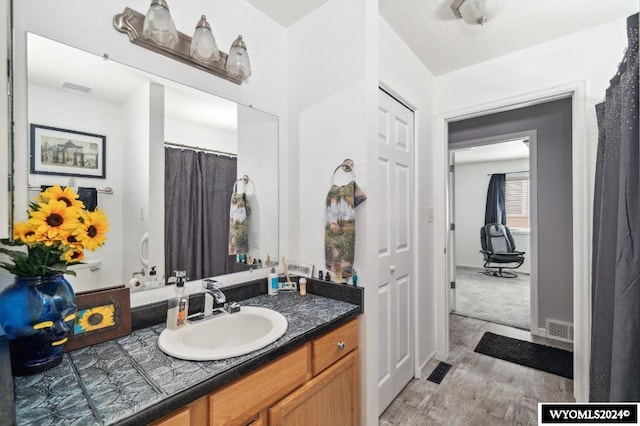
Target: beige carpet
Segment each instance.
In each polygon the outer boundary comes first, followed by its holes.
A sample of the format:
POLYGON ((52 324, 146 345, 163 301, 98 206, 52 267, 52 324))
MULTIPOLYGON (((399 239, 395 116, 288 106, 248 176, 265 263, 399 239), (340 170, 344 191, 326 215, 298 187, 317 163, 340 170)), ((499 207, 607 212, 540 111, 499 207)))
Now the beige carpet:
POLYGON ((504 278, 488 276, 481 273, 482 269, 462 267, 456 267, 456 299, 454 313, 461 315, 527 330, 530 330, 530 276, 518 272, 518 278, 504 278))

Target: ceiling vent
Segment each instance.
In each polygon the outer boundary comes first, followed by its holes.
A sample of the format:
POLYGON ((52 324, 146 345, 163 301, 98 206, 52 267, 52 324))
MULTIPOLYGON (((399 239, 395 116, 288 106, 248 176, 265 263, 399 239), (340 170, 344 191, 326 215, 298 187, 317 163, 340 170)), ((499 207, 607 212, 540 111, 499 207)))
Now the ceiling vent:
POLYGON ((86 94, 90 93, 93 89, 89 87, 79 84, 66 81, 65 81, 62 86, 63 87, 67 89, 68 89, 81 92, 86 94))

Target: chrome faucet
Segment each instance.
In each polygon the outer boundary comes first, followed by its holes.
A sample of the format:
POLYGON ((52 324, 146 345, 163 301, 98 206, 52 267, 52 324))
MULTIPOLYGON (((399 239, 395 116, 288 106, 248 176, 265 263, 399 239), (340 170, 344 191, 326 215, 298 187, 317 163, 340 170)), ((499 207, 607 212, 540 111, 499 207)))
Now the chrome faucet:
POLYGON ((206 317, 212 315, 215 307, 223 305, 226 301, 226 297, 222 291, 219 287, 220 283, 214 280, 206 279, 202 281, 202 286, 205 291, 205 297, 203 314, 205 318, 206 317))

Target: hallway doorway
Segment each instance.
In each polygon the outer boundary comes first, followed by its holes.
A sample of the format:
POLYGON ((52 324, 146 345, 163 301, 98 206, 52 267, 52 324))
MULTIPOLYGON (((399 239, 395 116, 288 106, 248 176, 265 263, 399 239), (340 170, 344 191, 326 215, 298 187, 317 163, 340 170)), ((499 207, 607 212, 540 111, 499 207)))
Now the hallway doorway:
POLYGON ((531 312, 537 305, 531 306, 531 265, 537 263, 531 258, 536 254, 531 248, 531 215, 535 214, 536 200, 529 189, 535 186, 535 177, 530 174, 531 162, 535 162, 535 137, 509 137, 505 136, 458 143, 450 148, 450 211, 451 221, 450 258, 450 283, 451 289, 450 308, 452 313, 527 330, 531 329, 531 312), (485 208, 487 204, 487 189, 493 173, 505 175, 504 189, 504 205, 501 210, 506 210, 506 223, 512 236, 515 250, 524 252, 524 262, 520 264, 507 264, 504 274, 497 274, 495 269, 485 269, 479 230, 485 225, 485 208), (531 147, 533 139, 533 155, 530 155, 531 147))

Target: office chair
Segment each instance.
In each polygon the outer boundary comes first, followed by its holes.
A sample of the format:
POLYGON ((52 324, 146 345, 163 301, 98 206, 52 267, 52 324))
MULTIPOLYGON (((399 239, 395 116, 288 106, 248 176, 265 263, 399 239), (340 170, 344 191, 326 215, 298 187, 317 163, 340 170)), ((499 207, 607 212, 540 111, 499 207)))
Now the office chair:
POLYGON ((518 276, 515 272, 509 271, 505 271, 505 269, 516 269, 523 265, 525 252, 517 251, 513 237, 508 227, 504 225, 495 223, 491 223, 483 226, 480 233, 482 250, 480 250, 484 258, 484 274, 506 278, 514 278, 518 276))

